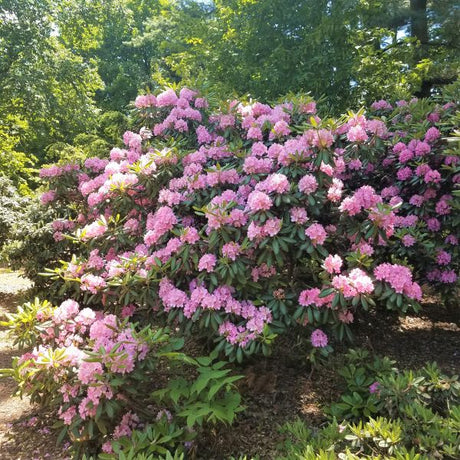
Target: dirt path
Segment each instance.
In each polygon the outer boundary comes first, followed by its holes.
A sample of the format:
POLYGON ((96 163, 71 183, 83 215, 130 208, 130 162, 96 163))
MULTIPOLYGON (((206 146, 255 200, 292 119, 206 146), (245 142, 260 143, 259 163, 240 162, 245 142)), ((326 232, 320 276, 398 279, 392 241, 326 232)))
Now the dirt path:
MULTIPOLYGON (((62 448, 55 448, 55 437, 47 424, 52 423, 45 414, 39 412, 35 407, 31 406, 28 398, 21 399, 13 395, 16 388, 14 379, 0 378, 0 460, 60 460, 66 458, 62 453, 62 448)), ((30 281, 21 277, 19 273, 6 271, 0 268, 0 318, 4 319, 4 314, 16 311, 16 307, 22 302, 24 291, 31 287, 30 281)), ((11 367, 12 358, 20 353, 12 343, 5 328, 0 327, 0 368, 7 368, 11 367)))

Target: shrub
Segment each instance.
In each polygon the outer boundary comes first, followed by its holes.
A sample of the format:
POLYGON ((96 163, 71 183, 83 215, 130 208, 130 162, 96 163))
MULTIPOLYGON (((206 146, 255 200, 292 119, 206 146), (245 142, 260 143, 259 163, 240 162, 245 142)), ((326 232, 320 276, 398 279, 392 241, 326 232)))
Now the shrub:
POLYGON ((329 410, 330 414, 339 420, 345 419, 358 420, 364 417, 380 415, 397 418, 402 416, 411 404, 418 404, 429 407, 438 413, 444 415, 448 412, 449 404, 458 404, 460 400, 460 383, 457 376, 449 377, 443 374, 435 363, 429 364, 417 372, 411 371, 400 371, 394 367, 395 362, 385 358, 374 357, 371 361, 368 351, 362 350, 351 350, 346 356, 347 364, 338 372, 345 379, 346 389, 339 402, 332 404, 329 410))
POLYGON ((119 458, 118 453, 155 454, 165 455, 169 452, 182 452, 187 443, 191 443, 202 424, 220 422, 231 423, 237 413, 241 411, 240 396, 233 386, 240 376, 231 375, 224 362, 216 361, 216 353, 208 357, 192 358, 179 351, 183 345, 183 339, 174 337, 165 330, 148 327, 142 328, 127 319, 133 313, 131 308, 124 309, 124 320, 86 308, 81 309, 75 301, 67 300, 57 308, 37 300, 20 308, 17 314, 12 314, 3 325, 9 327, 21 345, 35 344, 35 348, 13 361, 13 368, 1 372, 14 378, 18 384, 18 395, 29 395, 32 402, 56 411, 62 428, 59 440, 67 436, 72 440, 76 458, 81 458, 82 453, 95 454, 101 449, 108 454, 100 458, 119 458))
POLYGON ((4 246, 11 242, 14 237, 16 227, 22 222, 23 216, 24 208, 29 202, 29 198, 20 194, 10 179, 0 174, 0 261, 7 256, 1 254, 4 246))
POLYGON ((273 107, 258 103, 243 105, 234 100, 218 112, 207 109, 207 101, 186 88, 178 95, 171 89, 156 96, 146 94, 137 98, 139 133, 129 131, 124 134, 125 149, 113 148, 109 159, 89 158, 83 166, 52 167, 41 171, 51 187, 41 200, 62 215, 54 224, 54 238, 74 254, 50 272, 60 292, 88 305, 118 313, 126 306, 134 303, 148 324, 153 314, 179 324, 185 330, 212 329, 219 350, 241 361, 244 355, 262 350, 266 352, 275 335, 298 323, 310 331, 313 350, 327 355, 330 350, 330 332, 340 339, 351 336, 349 325, 360 312, 381 306, 403 313, 417 308, 422 295, 419 283, 431 278, 433 286, 455 284, 458 251, 453 196, 458 179, 458 161, 444 139, 451 131, 455 108, 453 104, 440 106, 424 101, 399 102, 394 110, 385 100, 375 104, 367 116, 363 111, 335 120, 318 118, 314 101, 300 99, 273 107), (431 276, 435 265, 439 277, 431 276), (422 198, 413 199, 416 190, 422 198))
POLYGON ((50 266, 57 266, 60 260, 72 258, 73 245, 70 240, 58 238, 56 232, 64 226, 68 226, 68 229, 73 228, 74 224, 72 220, 77 215, 72 207, 57 206, 45 208, 39 205, 38 198, 31 198, 21 211, 21 219, 11 234, 11 243, 4 248, 4 256, 11 268, 23 271, 25 276, 34 282, 36 292, 45 295, 50 300, 60 301, 58 292, 61 287, 60 283, 53 286, 48 279, 40 275, 50 266), (69 219, 63 217, 68 215, 69 219))
POLYGON ((452 408, 446 416, 435 415, 430 411, 417 406, 412 411, 405 420, 380 417, 354 423, 347 422, 340 424, 334 421, 317 431, 310 430, 300 421, 285 425, 284 430, 292 436, 292 440, 286 442, 284 455, 280 455, 278 459, 301 460, 334 460, 338 458, 358 460, 360 459, 418 460, 435 458, 456 459, 459 454, 459 444, 458 425, 459 405, 452 408))
POLYGON ((387 358, 370 360, 367 352, 360 350, 352 350, 347 356, 347 364, 340 372, 346 382, 346 389, 339 402, 333 403, 327 411, 334 417, 326 426, 316 430, 308 428, 303 421, 299 420, 285 425, 282 430, 287 436, 282 448, 285 459, 323 459, 348 458, 352 459, 365 458, 413 459, 432 458, 457 458, 460 453, 460 432, 459 428, 460 402, 460 384, 457 376, 450 377, 443 374, 435 364, 431 364, 418 371, 400 371, 392 367, 394 363, 387 358))

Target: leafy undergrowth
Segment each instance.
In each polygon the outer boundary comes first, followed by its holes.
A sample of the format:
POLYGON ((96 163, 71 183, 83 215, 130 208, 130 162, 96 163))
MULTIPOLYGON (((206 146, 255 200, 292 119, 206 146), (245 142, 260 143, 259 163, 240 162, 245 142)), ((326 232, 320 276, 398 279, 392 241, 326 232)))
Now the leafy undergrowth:
POLYGON ((339 399, 326 408, 332 420, 318 428, 300 419, 284 425, 283 431, 286 435, 284 445, 279 447, 287 454, 281 458, 304 460, 363 459, 416 460, 436 458, 457 459, 460 453, 460 383, 457 376, 445 375, 435 363, 426 364, 422 369, 402 371, 394 366, 395 362, 386 357, 371 356, 365 349, 354 349, 345 354, 345 365, 340 368, 338 373, 344 380, 345 390, 339 399))

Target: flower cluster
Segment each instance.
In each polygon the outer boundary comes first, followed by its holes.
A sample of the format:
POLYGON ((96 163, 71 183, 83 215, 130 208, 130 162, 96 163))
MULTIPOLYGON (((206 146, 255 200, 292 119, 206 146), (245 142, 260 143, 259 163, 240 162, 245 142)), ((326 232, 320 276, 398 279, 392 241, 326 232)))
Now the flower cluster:
POLYGON ((409 297, 420 300, 422 296, 422 292, 420 286, 416 283, 412 281, 412 275, 410 270, 404 266, 393 264, 385 263, 377 266, 374 270, 374 274, 377 280, 384 281, 390 284, 396 293, 404 294, 409 297))
MULTIPOLYGON (((180 350, 184 341, 174 337, 164 329, 140 328, 138 324, 119 320, 114 314, 105 314, 86 307, 81 309, 79 303, 69 299, 56 308, 46 301, 42 303, 36 298, 34 303, 28 303, 9 317, 9 326, 15 328, 18 337, 35 342, 36 348, 14 360, 11 372, 18 384, 20 393, 30 396, 31 400, 53 410, 58 419, 56 425, 62 428, 60 437, 67 436, 73 444, 74 452, 85 454, 97 452, 114 453, 117 449, 117 441, 124 442, 136 431, 151 430, 165 438, 154 443, 164 451, 178 449, 197 435, 196 426, 200 426, 211 417, 205 413, 190 425, 186 412, 198 404, 211 408, 216 407, 226 412, 218 420, 231 422, 237 412, 241 411, 239 394, 233 389, 233 383, 239 376, 228 376, 223 362, 212 363, 216 357, 210 356, 195 359, 182 353, 171 353, 171 350, 180 350), (185 377, 176 378, 162 362, 166 360, 180 361, 197 369, 199 375, 210 370, 215 374, 204 383, 193 377, 186 377, 186 390, 177 398, 178 383, 183 387, 185 377), (37 333, 36 337, 29 336, 32 329, 37 333)), ((256 330, 262 319, 253 311, 250 328, 256 330)), ((128 316, 133 313, 133 305, 126 306, 128 316)), ((247 305, 248 317, 252 307, 247 305)))
MULTIPOLYGON (((57 385, 55 399, 59 399, 58 415, 65 426, 74 427, 81 425, 82 421, 94 420, 97 416, 99 406, 104 405, 107 401, 122 400, 124 389, 113 383, 113 379, 132 373, 137 365, 145 359, 150 348, 147 342, 136 333, 132 326, 121 322, 112 314, 106 315, 86 307, 81 310, 78 303, 70 299, 65 301, 58 307, 47 311, 36 318, 40 331, 40 345, 31 352, 21 356, 21 376, 26 380, 29 387, 39 386, 48 378, 57 385)), ((121 416, 123 420, 127 413, 121 416)))

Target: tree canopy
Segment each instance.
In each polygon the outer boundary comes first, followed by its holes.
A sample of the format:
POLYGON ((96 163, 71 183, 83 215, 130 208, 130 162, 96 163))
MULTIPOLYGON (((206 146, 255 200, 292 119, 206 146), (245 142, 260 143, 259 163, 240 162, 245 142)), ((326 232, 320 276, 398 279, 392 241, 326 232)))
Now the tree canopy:
POLYGON ((106 142, 113 142, 102 131, 120 132, 116 125, 127 112, 129 104, 140 90, 149 91, 168 84, 181 83, 210 90, 219 98, 229 94, 246 95, 268 101, 293 93, 309 92, 316 98, 324 97, 331 111, 337 113, 378 99, 416 96, 427 97, 457 79, 459 63, 458 27, 460 10, 453 0, 218 0, 214 1, 192 0, 4 0, 0 8, 0 128, 1 169, 4 173, 13 155, 18 166, 30 162, 36 157, 43 162, 51 145, 75 145, 75 138, 81 142, 81 133, 97 137, 98 149, 106 142), (101 127, 99 122, 111 119, 113 127, 101 127))

